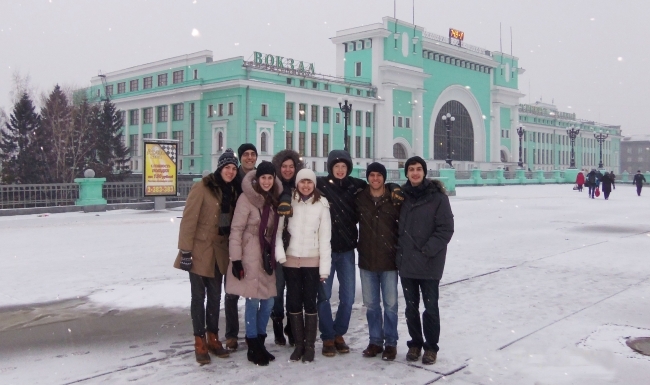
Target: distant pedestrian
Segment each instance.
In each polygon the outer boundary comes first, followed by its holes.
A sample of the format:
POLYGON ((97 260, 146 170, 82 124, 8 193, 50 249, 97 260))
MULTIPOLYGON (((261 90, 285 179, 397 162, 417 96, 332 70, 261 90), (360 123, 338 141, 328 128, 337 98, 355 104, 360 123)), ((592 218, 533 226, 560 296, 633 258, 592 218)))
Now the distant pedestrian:
POLYGON ((615 183, 610 173, 606 172, 602 178, 601 182, 602 184, 602 191, 604 195, 605 200, 609 200, 608 199, 613 187, 615 188, 615 183))
POLYGON ((586 179, 587 181, 587 186, 589 189, 588 194, 591 199, 594 199, 595 191, 599 186, 600 185, 600 181, 603 176, 600 172, 595 169, 592 169, 587 175, 586 179))
POLYGON ((646 180, 644 176, 639 169, 638 171, 637 169, 637 174, 635 174, 634 178, 632 183, 636 185, 637 191, 637 195, 640 196, 643 185, 643 183, 647 181, 646 180))
MULTIPOLYGON (((614 172, 612 170, 610 173, 610 178, 611 178, 613 182, 615 182, 616 176, 614 172)), ((614 184, 613 189, 615 189, 615 185, 614 184)))
POLYGON ((579 171, 576 177, 576 182, 577 188, 579 192, 582 192, 583 188, 583 186, 585 183, 585 177, 582 171, 579 171))

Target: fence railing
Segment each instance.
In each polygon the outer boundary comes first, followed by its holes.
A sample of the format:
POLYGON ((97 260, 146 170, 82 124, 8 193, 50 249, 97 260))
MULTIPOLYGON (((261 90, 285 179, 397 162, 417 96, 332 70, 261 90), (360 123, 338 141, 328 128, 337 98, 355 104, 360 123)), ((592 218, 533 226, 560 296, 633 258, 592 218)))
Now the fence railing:
POLYGON ((75 183, 60 183, 58 184, 24 184, 0 185, 0 209, 30 208, 37 207, 66 206, 74 205, 79 196, 79 185, 75 183))
MULTIPOLYGON (((153 201, 153 197, 145 197, 143 193, 143 182, 105 182, 102 189, 102 194, 109 204, 114 203, 131 203, 147 201, 153 201)), ((178 181, 177 188, 177 196, 173 197, 166 197, 166 201, 182 201, 186 199, 192 186, 196 183, 188 179, 183 181, 178 181)))

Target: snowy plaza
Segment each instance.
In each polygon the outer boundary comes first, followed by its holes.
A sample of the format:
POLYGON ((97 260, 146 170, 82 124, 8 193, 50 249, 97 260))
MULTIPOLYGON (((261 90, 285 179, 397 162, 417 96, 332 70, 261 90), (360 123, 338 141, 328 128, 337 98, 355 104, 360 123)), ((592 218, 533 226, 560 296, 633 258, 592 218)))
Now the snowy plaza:
MULTIPOLYGON (((278 384, 297 383, 297 377, 306 383, 395 384, 645 384, 650 376, 650 358, 634 352, 624 344, 628 337, 650 336, 650 265, 646 260, 650 243, 648 193, 638 198, 631 184, 617 186, 608 202, 601 198, 592 200, 564 185, 459 188, 451 203, 455 218, 455 233, 448 249, 447 262, 440 289, 441 339, 437 364, 425 367, 405 360, 407 333, 404 317, 404 302, 400 291, 398 357, 393 363, 360 355, 369 339, 359 277, 350 330, 346 336, 352 352, 332 358, 320 356, 320 340, 316 344, 316 360, 309 364, 288 362, 292 348, 266 344, 277 359, 266 367, 258 367, 247 361, 240 328, 240 349, 225 359, 213 358, 211 365, 199 366, 194 360, 191 322, 189 313, 190 287, 186 273, 172 267, 183 208, 160 211, 119 210, 102 213, 77 213, 0 217, 0 258, 3 268, 0 274, 0 384, 12 384, 185 383, 278 384), (331 378, 333 368, 339 375, 331 378)), ((240 325, 243 320, 244 300, 240 298, 240 325)), ((337 307, 337 292, 332 295, 333 308, 337 307)))

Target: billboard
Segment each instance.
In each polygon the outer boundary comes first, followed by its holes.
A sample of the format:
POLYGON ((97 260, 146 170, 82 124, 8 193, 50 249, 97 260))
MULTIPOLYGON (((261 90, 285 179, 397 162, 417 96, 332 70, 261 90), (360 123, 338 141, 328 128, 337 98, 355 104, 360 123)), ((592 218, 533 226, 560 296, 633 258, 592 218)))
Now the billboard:
POLYGON ((177 155, 178 141, 174 140, 160 140, 148 139, 144 141, 144 170, 143 174, 144 178, 144 196, 177 196, 177 155))

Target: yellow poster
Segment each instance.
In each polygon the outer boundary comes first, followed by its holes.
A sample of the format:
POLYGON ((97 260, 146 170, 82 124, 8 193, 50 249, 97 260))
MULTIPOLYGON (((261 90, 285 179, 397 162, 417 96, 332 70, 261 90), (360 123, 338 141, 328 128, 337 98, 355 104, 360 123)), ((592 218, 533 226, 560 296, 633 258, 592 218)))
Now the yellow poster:
POLYGON ((144 196, 177 196, 177 170, 176 166, 177 152, 177 142, 144 142, 145 153, 144 176, 144 196))

